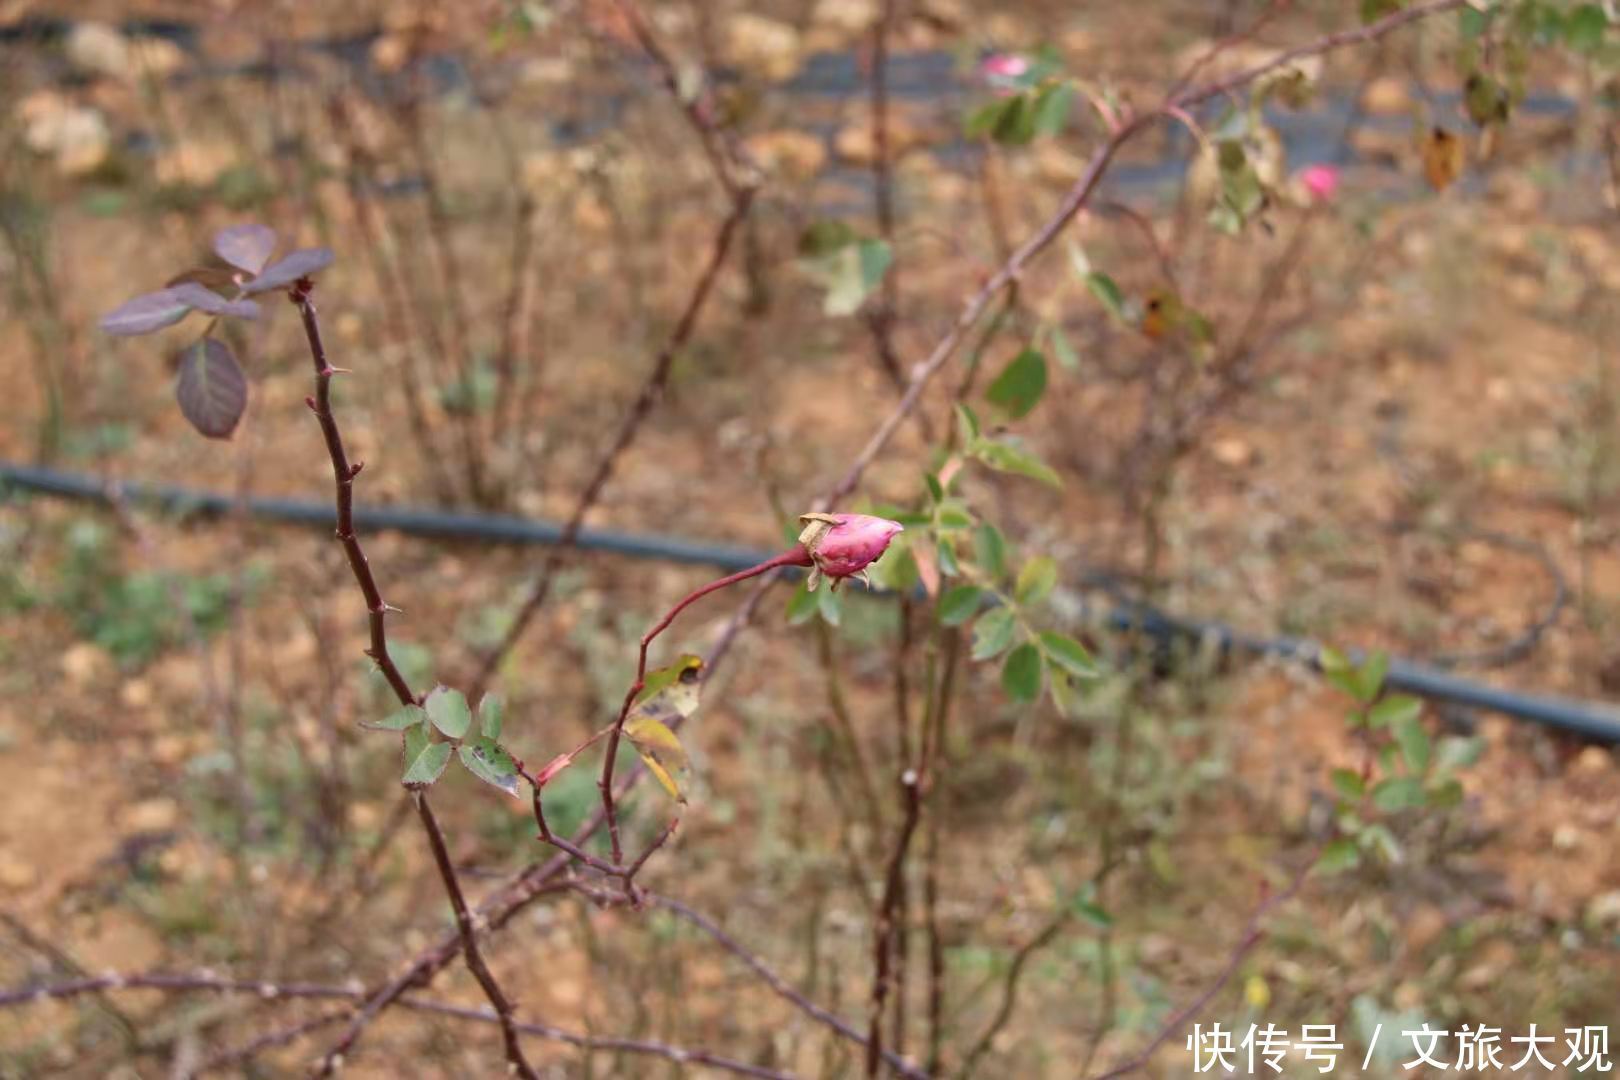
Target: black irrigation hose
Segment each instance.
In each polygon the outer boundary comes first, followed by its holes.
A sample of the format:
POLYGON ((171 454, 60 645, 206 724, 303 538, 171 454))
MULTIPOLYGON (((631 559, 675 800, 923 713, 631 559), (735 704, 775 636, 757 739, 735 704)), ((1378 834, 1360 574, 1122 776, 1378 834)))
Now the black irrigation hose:
MULTIPOLYGON (((1598 741, 1620 744, 1620 710, 1599 702, 1523 694, 1497 688, 1412 661, 1391 658, 1385 685, 1435 700, 1492 711, 1598 741)), ((1267 656, 1302 663, 1318 671, 1321 645, 1305 639, 1253 637, 1224 624, 1181 618, 1122 596, 1117 582, 1102 581, 1117 601, 1103 612, 1103 621, 1114 630, 1143 632, 1163 647, 1189 642, 1210 644, 1223 655, 1267 656)), ((390 530, 425 538, 515 544, 555 545, 561 539, 561 526, 512 516, 468 514, 423 509, 356 506, 355 525, 370 530, 390 530)), ((575 540, 579 549, 736 571, 760 563, 769 553, 709 543, 585 528, 575 540)), ((111 505, 116 495, 106 481, 93 477, 0 462, 0 488, 70 498, 111 505)), ((220 516, 233 511, 238 501, 230 496, 167 485, 132 483, 118 486, 116 497, 185 515, 220 516)), ((334 520, 331 504, 279 498, 249 497, 244 509, 256 518, 330 529, 334 520)))

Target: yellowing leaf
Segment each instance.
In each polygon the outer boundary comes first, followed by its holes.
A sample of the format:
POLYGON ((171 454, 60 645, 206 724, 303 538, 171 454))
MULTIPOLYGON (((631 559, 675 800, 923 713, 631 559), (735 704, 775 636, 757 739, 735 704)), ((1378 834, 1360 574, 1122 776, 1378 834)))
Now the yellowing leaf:
POLYGON ((686 800, 674 775, 689 770, 689 760, 681 743, 673 731, 660 721, 644 714, 639 714, 626 721, 623 732, 635 748, 648 769, 676 800, 684 804, 686 800))
POLYGON ((649 770, 675 799, 683 803, 685 799, 675 776, 689 768, 688 757, 671 727, 673 722, 691 716, 698 708, 701 686, 702 658, 688 654, 681 657, 676 663, 649 673, 631 714, 622 731, 634 746, 649 770))
POLYGON ((637 695, 633 716, 645 716, 667 724, 673 719, 690 717, 696 710, 699 702, 703 661, 699 656, 687 654, 680 657, 675 664, 652 671, 645 677, 643 690, 637 695))
POLYGON ((1459 137, 1440 127, 1434 127, 1421 145, 1421 156, 1425 177, 1436 191, 1443 191, 1459 177, 1465 164, 1465 145, 1459 137))

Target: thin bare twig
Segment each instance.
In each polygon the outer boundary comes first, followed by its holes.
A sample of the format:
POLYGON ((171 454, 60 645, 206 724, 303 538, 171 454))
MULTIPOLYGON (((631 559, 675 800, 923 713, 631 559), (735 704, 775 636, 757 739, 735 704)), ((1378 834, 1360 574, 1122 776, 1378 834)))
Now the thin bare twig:
MULTIPOLYGON (((845 1038, 862 1046, 870 1047, 869 1039, 852 1025, 806 997, 756 955, 731 936, 710 918, 676 899, 647 891, 643 898, 649 903, 664 908, 700 929, 739 959, 774 992, 809 1017, 845 1038)), ((884 1060, 901 1075, 916 1080, 923 1080, 927 1075, 900 1055, 884 1051, 882 1055, 884 1060)))
POLYGON ((557 572, 568 557, 588 512, 596 505, 622 454, 628 449, 665 389, 676 356, 689 340, 728 255, 736 233, 752 202, 753 189, 744 189, 717 233, 706 265, 699 276, 680 319, 661 348, 648 375, 582 493, 555 546, 543 564, 540 573, 498 645, 484 656, 472 681, 471 696, 476 698, 489 684, 505 657, 510 653, 548 597, 557 572))
MULTIPOLYGON (((96 977, 0 991, 0 1007, 113 991, 146 989, 173 992, 251 993, 269 1001, 284 999, 358 1000, 362 990, 322 984, 273 982, 225 977, 209 972, 181 973, 109 973, 96 977)), ((756 1066, 702 1050, 690 1049, 656 1041, 583 1035, 539 1023, 521 1022, 515 1025, 517 1033, 562 1042, 584 1049, 623 1052, 664 1058, 678 1064, 693 1064, 768 1080, 792 1080, 791 1074, 756 1066)), ((199 1073, 249 1059, 257 1053, 288 1042, 341 1018, 343 1012, 321 1014, 292 1027, 270 1032, 238 1048, 213 1057, 195 1072, 199 1073)), ((495 1011, 406 996, 399 1001, 401 1007, 421 1012, 506 1026, 504 1018, 495 1011)))
POLYGON ((690 94, 683 91, 678 68, 652 32, 643 14, 631 0, 617 0, 618 10, 624 15, 642 48, 658 69, 661 81, 699 137, 716 178, 731 206, 716 233, 708 261, 696 280, 681 315, 658 354, 647 377, 575 505, 559 539, 500 642, 482 658, 471 684, 471 697, 482 693, 548 597, 557 571, 568 556, 586 515, 596 505, 619 459, 632 442, 665 389, 674 359, 690 340, 735 239, 748 216, 759 188, 760 174, 718 124, 714 105, 707 93, 690 94))
POLYGON ((1001 1000, 996 1013, 969 1051, 956 1075, 957 1080, 967 1080, 974 1072, 1010 1019, 1016 1004, 1017 988, 1024 969, 1031 956, 1054 940, 1070 918, 1069 911, 1061 911, 1047 922, 1039 932, 1017 949, 1003 981, 1001 1000))
POLYGON ((878 298, 868 305, 866 317, 881 368, 897 390, 904 390, 906 381, 894 339, 894 329, 899 317, 899 271, 896 263, 893 170, 888 101, 888 71, 889 41, 896 22, 896 0, 885 0, 873 26, 870 84, 870 116, 875 210, 880 236, 890 250, 891 262, 881 281, 878 298))
POLYGON ((1099 1076, 1095 1080, 1113 1080, 1144 1068, 1157 1050, 1177 1034, 1191 1018, 1197 1015, 1231 979, 1247 956, 1265 936, 1264 920, 1276 907, 1298 895, 1317 860, 1309 858, 1282 890, 1267 895, 1251 914, 1237 943, 1222 968, 1209 986, 1169 1019, 1144 1049, 1121 1065, 1099 1076))

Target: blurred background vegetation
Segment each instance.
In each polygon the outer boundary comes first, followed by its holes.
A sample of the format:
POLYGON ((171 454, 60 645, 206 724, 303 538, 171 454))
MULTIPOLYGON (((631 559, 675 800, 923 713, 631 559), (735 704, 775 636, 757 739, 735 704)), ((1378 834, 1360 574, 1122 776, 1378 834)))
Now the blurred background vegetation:
MULTIPOLYGON (((1081 220, 969 340, 846 509, 916 505, 959 396, 990 416, 985 387, 1026 348, 1047 360, 1044 403, 1013 425, 1064 484, 979 472, 960 483, 1012 552, 1056 561, 1051 617, 1085 635, 1107 672, 1064 706, 1007 694, 995 666, 964 665, 936 794, 946 1071, 1068 1078, 1125 1062, 1224 969, 1259 901, 1342 827, 1333 769, 1359 770, 1366 752, 1345 692, 1282 662, 1227 664, 1207 649, 1151 649, 1083 618, 1122 594, 1248 629, 1437 659, 1498 685, 1600 700, 1620 690, 1616 308, 1615 37, 1598 5, 1534 2, 1523 56, 1457 12, 1326 57, 1301 101, 1272 100, 1248 138, 1268 194, 1241 222, 1211 221, 1197 139, 1169 122, 1130 144, 1081 220), (1503 75, 1504 125, 1467 77, 1481 65, 1503 75), (1435 184, 1435 129, 1461 143, 1461 171, 1435 184), (1335 169, 1326 199, 1302 185, 1309 166, 1335 169)), ((172 355, 189 331, 131 342, 95 332, 104 311, 208 259, 213 231, 249 219, 338 253, 320 295, 351 454, 366 463, 360 501, 566 518, 677 319, 727 203, 679 110, 610 3, 0 3, 0 457, 120 481, 155 481, 238 495, 331 498, 297 320, 278 299, 226 333, 249 372, 251 404, 232 442, 205 442, 174 409, 172 355)), ((113 511, 6 490, 0 522, 0 984, 150 968, 372 986, 444 931, 449 916, 425 844, 400 822, 394 744, 357 726, 390 706, 366 659, 363 609, 330 538, 237 514, 206 521, 126 504, 113 511)), ((646 0, 650 22, 692 88, 709 72, 718 120, 762 171, 760 195, 706 313, 589 523, 763 549, 843 471, 969 294, 1058 204, 1105 133, 1085 103, 1026 140, 967 123, 999 98, 986 56, 1036 57, 1107 101, 1152 104, 1217 41, 1237 39, 1201 70, 1209 79, 1402 5, 1323 3, 900 0, 887 38, 894 308, 886 357, 864 296, 803 243, 811 227, 880 235, 871 103, 873 0, 646 0)), ((1435 706, 1420 721, 1453 785, 1439 805, 1391 809, 1375 857, 1310 879, 1198 1017, 1205 1025, 1335 1023, 1355 1065, 1375 1028, 1611 1024, 1620 965, 1620 777, 1612 749, 1467 708, 1435 706)), ((930 609, 845 592, 836 620, 786 618, 779 589, 713 681, 686 742, 696 761, 693 807, 643 882, 711 914, 810 997, 865 1028, 875 885, 892 844, 895 650, 933 623, 930 609), (884 802, 862 801, 869 768, 884 802)), ((487 947, 524 1016, 581 1032, 666 1040, 805 1076, 855 1075, 860 1059, 686 923, 565 898, 532 906, 487 947)), ((579 553, 498 675, 512 751, 539 763, 611 718, 645 626, 707 577, 694 567, 579 553)), ((319 1012, 317 1003, 130 992, 0 1010, 0 1077, 182 1076, 216 1050, 319 1012)), ((544 557, 528 550, 371 535, 366 550, 392 604, 395 654, 416 684, 464 681, 504 632, 544 557)), ((496 1076, 503 1065, 493 1029, 397 1010, 379 1019, 345 1072, 361 1076, 496 1076)), ((542 856, 527 807, 453 774, 436 799, 472 893, 542 856)), ((535 1041, 530 1059, 555 1076, 703 1075, 664 1061, 535 1041)), ((916 876, 908 905, 907 1052, 921 1057, 926 961, 916 876)), ((298 1076, 333 1033, 324 1028, 220 1073, 298 1076)), ((573 769, 547 790, 552 827, 565 832, 596 808, 594 776, 573 769)), ((664 646, 702 650, 734 607, 722 598, 692 610, 664 646)), ((432 987, 442 1000, 481 1006, 477 984, 455 964, 432 987)), ((662 796, 644 788, 630 806, 635 829, 662 825, 662 796)), ((1151 1068, 1180 1076, 1189 1063, 1178 1032, 1151 1068)), ((1378 1056, 1366 1075, 1401 1075, 1404 1057, 1378 1056)))

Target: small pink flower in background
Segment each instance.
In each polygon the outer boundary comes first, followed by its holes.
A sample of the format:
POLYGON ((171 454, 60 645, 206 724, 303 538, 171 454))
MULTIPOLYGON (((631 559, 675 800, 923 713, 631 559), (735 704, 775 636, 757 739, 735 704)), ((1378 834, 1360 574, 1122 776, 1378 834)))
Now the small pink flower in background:
POLYGON ((1300 172, 1301 183, 1313 199, 1323 202, 1332 200, 1340 184, 1340 172, 1335 166, 1323 164, 1315 164, 1307 167, 1300 172))
POLYGON ((883 554, 895 535, 903 531, 903 526, 891 520, 869 515, 812 513, 800 516, 805 527, 799 538, 813 564, 809 587, 814 590, 821 575, 832 579, 834 589, 845 578, 860 574, 865 581, 863 570, 883 554))
POLYGON ((1016 89, 1016 81, 1029 72, 1031 65, 1028 57, 1015 53, 997 53, 984 58, 979 65, 979 74, 984 81, 1004 95, 1016 89))
POLYGON ((981 63, 980 69, 983 76, 989 79, 1015 79, 1026 73, 1030 66, 1027 57, 1014 53, 997 53, 985 58, 981 63))

